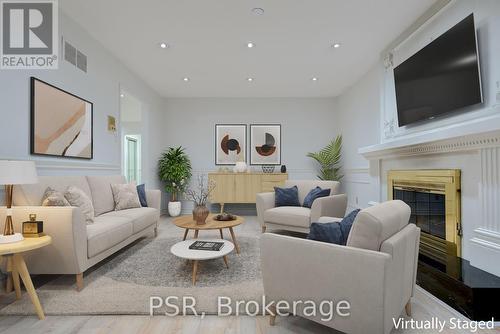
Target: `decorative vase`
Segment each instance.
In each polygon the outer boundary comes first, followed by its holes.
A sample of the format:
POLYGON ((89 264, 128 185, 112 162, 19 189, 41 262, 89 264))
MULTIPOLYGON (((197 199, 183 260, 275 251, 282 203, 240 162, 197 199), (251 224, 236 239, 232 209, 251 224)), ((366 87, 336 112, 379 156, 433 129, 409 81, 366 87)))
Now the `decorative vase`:
POLYGON ((244 173, 247 169, 247 164, 244 162, 236 162, 235 166, 233 170, 235 172, 240 173, 244 173))
POLYGON ((170 216, 175 217, 180 215, 181 211, 181 202, 179 201, 170 201, 168 204, 168 212, 170 216))
POLYGON ((202 225, 206 223, 206 220, 209 214, 209 212, 208 208, 204 205, 196 205, 192 212, 193 216, 193 220, 195 220, 197 224, 198 225, 202 225))

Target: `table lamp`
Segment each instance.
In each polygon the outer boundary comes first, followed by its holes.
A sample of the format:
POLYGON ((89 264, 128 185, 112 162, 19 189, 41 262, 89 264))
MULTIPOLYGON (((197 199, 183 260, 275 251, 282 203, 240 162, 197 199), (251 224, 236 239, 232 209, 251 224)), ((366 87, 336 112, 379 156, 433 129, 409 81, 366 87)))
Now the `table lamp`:
POLYGON ((5 185, 5 203, 7 208, 6 213, 6 218, 3 235, 0 235, 0 243, 8 243, 20 241, 24 239, 21 233, 14 233, 12 218, 12 194, 14 185, 23 184, 30 184, 37 183, 38 181, 36 169, 34 161, 22 161, 0 160, 0 185, 5 185))

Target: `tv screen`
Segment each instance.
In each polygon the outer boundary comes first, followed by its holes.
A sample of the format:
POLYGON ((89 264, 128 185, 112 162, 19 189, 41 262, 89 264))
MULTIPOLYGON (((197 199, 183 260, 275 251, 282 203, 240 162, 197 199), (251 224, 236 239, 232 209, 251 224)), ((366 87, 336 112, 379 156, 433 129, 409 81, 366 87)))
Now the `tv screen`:
POLYGON ((398 118, 399 127, 422 120, 431 119, 454 110, 482 102, 482 97, 475 28, 473 13, 398 66, 394 70, 398 118))

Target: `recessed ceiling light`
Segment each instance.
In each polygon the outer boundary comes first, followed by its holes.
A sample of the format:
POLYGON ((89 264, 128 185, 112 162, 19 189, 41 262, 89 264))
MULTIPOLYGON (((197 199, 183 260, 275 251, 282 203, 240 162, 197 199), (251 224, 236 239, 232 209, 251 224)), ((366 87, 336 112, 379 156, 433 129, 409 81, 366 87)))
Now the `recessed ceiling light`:
POLYGON ((122 92, 120 95, 121 99, 122 98, 125 96, 122 92))
POLYGON ((183 81, 188 82, 190 79, 188 77, 184 77, 183 80, 183 81))
POLYGON ((316 77, 312 77, 311 79, 312 81, 316 81, 319 79, 316 77))
POLYGON ((334 48, 338 48, 342 45, 339 43, 335 43, 331 46, 334 48))
POLYGON ((163 49, 167 48, 170 46, 166 43, 162 42, 161 44, 160 42, 160 47, 163 49))
POLYGON ((252 9, 252 13, 255 15, 259 15, 259 16, 264 14, 264 9, 259 7, 254 8, 252 9))
POLYGON ((252 42, 248 42, 247 45, 248 48, 252 48, 256 45, 252 42))
POLYGON ((251 77, 250 77, 246 79, 248 82, 252 82, 254 79, 251 77))

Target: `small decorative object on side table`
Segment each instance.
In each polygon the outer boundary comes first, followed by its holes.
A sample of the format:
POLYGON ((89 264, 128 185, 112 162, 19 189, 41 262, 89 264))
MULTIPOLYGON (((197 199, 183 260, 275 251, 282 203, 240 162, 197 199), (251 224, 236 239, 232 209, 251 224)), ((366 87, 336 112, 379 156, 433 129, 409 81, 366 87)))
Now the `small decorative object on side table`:
POLYGON ((0 244, 16 242, 22 241, 25 238, 19 233, 14 233, 12 218, 12 198, 14 185, 19 184, 32 184, 38 182, 37 174, 34 161, 18 161, 0 160, 0 184, 5 185, 5 201, 7 209, 4 231, 3 235, 0 235, 0 244))
POLYGON ((22 227, 22 233, 24 237, 29 238, 36 237, 40 237, 44 235, 43 230, 43 221, 37 221, 36 218, 36 214, 31 214, 29 215, 30 221, 23 222, 22 227))
POLYGON ((186 197, 191 200, 195 203, 195 207, 192 212, 193 214, 193 220, 195 220, 198 225, 202 225, 206 223, 206 220, 210 212, 206 206, 207 201, 210 194, 215 188, 215 183, 211 181, 205 182, 205 177, 202 175, 198 175, 198 184, 197 188, 191 188, 186 191, 186 197))
POLYGON ((32 282, 25 262, 22 255, 23 252, 31 251, 45 246, 51 243, 51 236, 43 236, 39 238, 29 238, 16 243, 4 244, 0 244, 0 255, 7 258, 7 271, 12 273, 12 281, 15 289, 16 299, 21 298, 20 281, 19 276, 20 276, 35 308, 35 310, 40 320, 45 318, 42 307, 39 300, 32 282))

